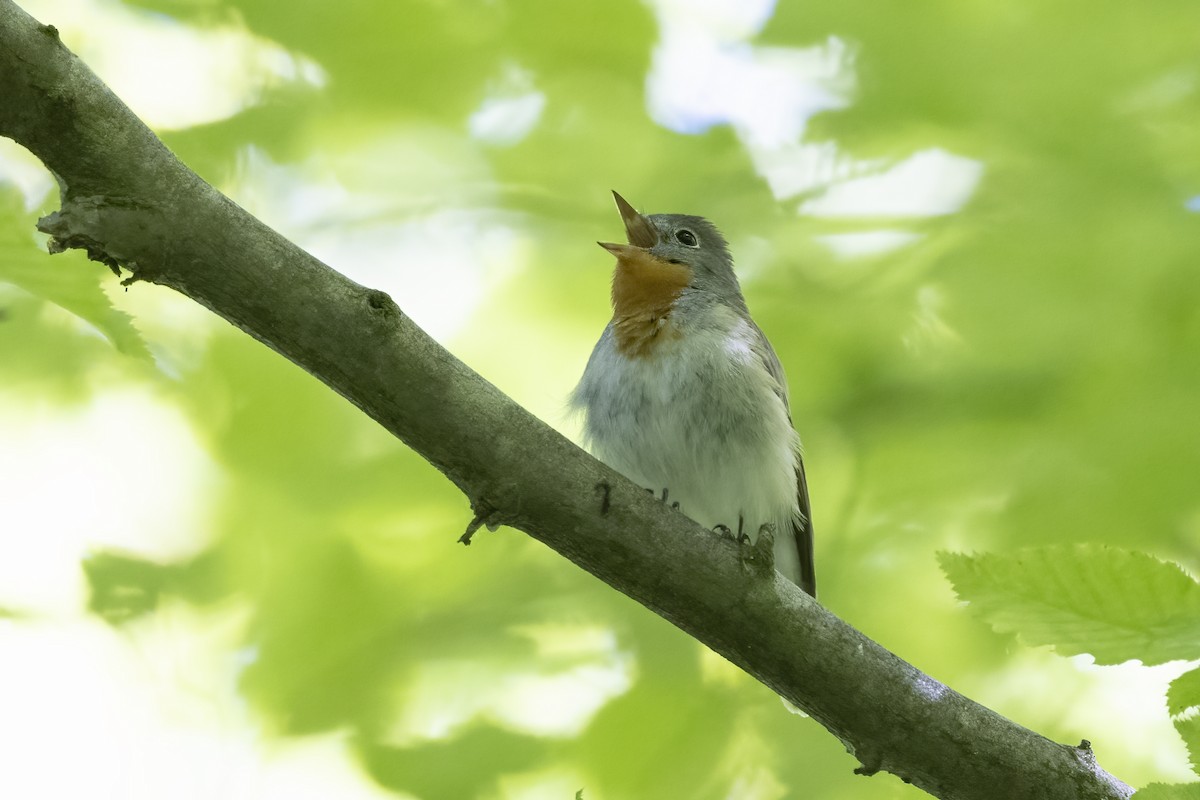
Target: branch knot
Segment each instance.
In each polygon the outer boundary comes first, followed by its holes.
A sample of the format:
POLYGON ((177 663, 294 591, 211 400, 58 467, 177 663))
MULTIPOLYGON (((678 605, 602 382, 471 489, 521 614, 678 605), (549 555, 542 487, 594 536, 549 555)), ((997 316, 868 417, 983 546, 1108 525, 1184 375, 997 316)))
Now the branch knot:
POLYGON ((472 508, 474 512, 474 516, 468 524, 464 533, 457 540, 466 546, 471 544, 473 537, 480 527, 486 526, 489 531, 495 531, 502 523, 500 511, 484 498, 480 498, 472 502, 472 508))

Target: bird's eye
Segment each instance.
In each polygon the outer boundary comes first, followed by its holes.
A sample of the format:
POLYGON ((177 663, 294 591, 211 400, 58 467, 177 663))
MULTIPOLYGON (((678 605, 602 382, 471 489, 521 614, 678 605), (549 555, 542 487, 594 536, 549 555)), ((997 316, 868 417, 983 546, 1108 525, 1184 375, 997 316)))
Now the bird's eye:
POLYGON ((694 233, 686 229, 682 229, 676 232, 675 237, 678 242, 688 247, 698 247, 698 242, 694 233))

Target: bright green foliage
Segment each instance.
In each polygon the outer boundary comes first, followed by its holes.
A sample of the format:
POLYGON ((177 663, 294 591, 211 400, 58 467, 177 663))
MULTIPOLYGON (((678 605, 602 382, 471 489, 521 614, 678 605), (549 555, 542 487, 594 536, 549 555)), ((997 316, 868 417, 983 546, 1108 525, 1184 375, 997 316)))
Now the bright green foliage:
POLYGON ((1200 585, 1176 565, 1165 563, 1143 554, 1092 545, 1027 549, 1013 555, 984 554, 975 557, 942 552, 938 557, 958 596, 998 631, 1017 634, 1030 645, 1053 645, 1061 655, 1092 654, 1101 665, 1137 659, 1148 665, 1175 659, 1200 658, 1200 585))
POLYGON ((1155 783, 1140 790, 1133 795, 1134 800, 1200 800, 1200 783, 1176 785, 1170 785, 1155 783))
MULTIPOLYGON (((753 315, 775 344, 790 378, 793 416, 806 445, 823 604, 936 677, 1057 741, 1093 740, 1102 765, 1133 785, 1182 779, 1182 756, 1166 776, 1160 750, 1178 745, 1165 714, 1152 735, 1123 717, 1122 698, 1094 690, 1092 675, 1056 672, 957 609, 934 555, 939 551, 997 552, 994 557, 945 557, 958 589, 999 628, 1106 661, 1196 656, 1196 584, 1182 572, 1133 549, 1199 569, 1200 219, 1188 204, 1199 192, 1200 5, 1193 3, 911 3, 846 0, 780 4, 763 30, 727 47, 771 60, 839 39, 846 55, 831 86, 846 102, 809 120, 802 142, 836 148, 803 191, 774 190, 754 146, 793 166, 805 163, 782 142, 751 142, 727 124, 673 132, 649 114, 646 79, 661 32, 655 13, 643 2, 360 0, 138 0, 122 7, 199 32, 232 25, 313 61, 328 78, 318 89, 285 82, 262 89, 242 112, 162 136, 203 177, 354 279, 384 287, 459 356, 524 405, 569 432, 563 404, 608 316, 609 257, 593 244, 622 232, 608 190, 617 189, 643 210, 703 213, 728 235, 753 315), (850 176, 877 175, 935 148, 977 165, 979 178, 961 206, 923 217, 887 210, 817 217, 800 206, 850 176), (469 119, 515 70, 545 100, 525 138, 493 143, 471 136, 469 119), (913 237, 886 253, 838 255, 829 237, 885 231, 913 237), (315 211, 295 212, 316 185, 333 198, 315 211), (1072 558, 1012 556, 1035 544, 1072 558)), ((423 798, 513 798, 518 777, 561 774, 565 798, 584 785, 587 798, 910 800, 926 795, 886 775, 863 780, 835 738, 657 617, 516 532, 480 533, 469 550, 454 543, 470 516, 466 499, 434 469, 312 378, 221 321, 179 315, 177 297, 142 283, 122 292, 110 272, 76 252, 48 258, 32 234, 33 218, 3 185, 0 206, 0 389, 31 407, 86 401, 116 387, 138 387, 184 414, 221 480, 204 488, 206 539, 184 558, 100 551, 84 563, 94 611, 124 631, 182 604, 200 613, 244 612, 238 692, 276 736, 349 731, 355 755, 376 783, 423 798), (567 681, 606 689, 592 712, 553 718, 567 681)), ((136 74, 158 71, 112 30, 86 40, 113 49, 136 74)), ((0 530, 38 541, 61 535, 35 519, 3 520, 0 530)), ((794 86, 758 93, 743 91, 770 113, 794 86)), ((664 19, 702 23, 703 11, 675 2, 664 19)), ((1194 679, 1179 679, 1172 710, 1195 703, 1194 679)), ((137 474, 128 475, 131 511, 140 500, 137 474)))
POLYGON ((1167 697, 1168 711, 1173 716, 1176 728, 1185 742, 1193 768, 1200 774, 1200 669, 1193 669, 1173 681, 1168 691, 1167 697))
POLYGON ((1184 718, 1176 719, 1175 726, 1183 739, 1188 751, 1191 764, 1196 772, 1200 775, 1200 717, 1195 712, 1184 718))
MULTIPOLYGON (((1015 633, 1031 645, 1052 645, 1061 655, 1090 654, 1102 665, 1137 659, 1148 665, 1175 659, 1200 659, 1200 584, 1176 565, 1163 562, 1143 554, 1096 546, 1077 545, 1026 550, 1012 556, 990 555, 969 556, 942 552, 938 557, 957 594, 1000 633, 1015 633)), ((1200 766, 1200 670, 1192 669, 1174 680, 1167 693, 1167 707, 1186 746, 1193 766, 1200 766)), ((1160 787, 1164 797, 1191 797, 1200 790, 1199 784, 1192 787, 1160 787)))
POLYGON ((1167 694, 1168 711, 1173 715, 1180 715, 1192 709, 1200 710, 1200 669, 1194 669, 1185 673, 1172 682, 1167 694))
POLYGON ((79 396, 85 391, 76 381, 78 371, 94 358, 111 358, 110 351, 95 334, 102 335, 122 354, 149 361, 149 351, 129 314, 116 308, 100 284, 114 276, 77 252, 62 258, 52 269, 44 246, 35 240, 34 224, 38 215, 26 212, 17 193, 0 180, 0 218, 6 222, 0 229, 0 360, 5 384, 27 382, 62 392, 64 397, 79 396), (57 364, 59 370, 46 370, 47 363, 57 364), (47 313, 47 302, 54 304, 47 313))
POLYGON ((62 269, 46 269, 45 251, 39 253, 35 247, 32 235, 35 216, 27 214, 21 209, 17 195, 11 191, 0 191, 0 217, 15 222, 19 220, 24 224, 5 226, 0 232, 0 282, 19 287, 30 295, 49 300, 95 327, 123 354, 148 359, 149 353, 127 312, 118 311, 100 286, 107 272, 87 263, 64 264, 62 269))

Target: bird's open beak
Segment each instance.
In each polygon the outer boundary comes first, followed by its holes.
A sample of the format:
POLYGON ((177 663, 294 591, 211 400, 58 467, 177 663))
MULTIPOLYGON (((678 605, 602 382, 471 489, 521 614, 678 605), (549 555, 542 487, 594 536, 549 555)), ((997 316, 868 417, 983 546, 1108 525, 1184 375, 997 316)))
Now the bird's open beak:
POLYGON ((628 254, 635 249, 644 250, 654 246, 658 241, 658 235, 657 231, 647 218, 639 213, 617 192, 613 190, 613 195, 625 226, 629 245, 601 242, 597 243, 619 258, 624 254, 628 254))

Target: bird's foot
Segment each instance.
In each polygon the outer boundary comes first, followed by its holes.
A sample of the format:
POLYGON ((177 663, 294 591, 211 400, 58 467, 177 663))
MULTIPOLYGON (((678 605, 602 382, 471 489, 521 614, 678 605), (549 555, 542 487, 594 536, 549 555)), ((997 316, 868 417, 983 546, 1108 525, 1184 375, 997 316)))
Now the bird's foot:
POLYGON ((745 519, 738 517, 738 532, 735 536, 727 525, 717 525, 714 529, 722 538, 738 543, 738 559, 742 565, 742 569, 754 575, 767 577, 775 570, 775 528, 773 524, 767 523, 758 528, 758 539, 752 543, 745 531, 745 519))
POLYGON ((743 549, 742 561, 744 567, 757 574, 770 576, 775 570, 774 541, 775 526, 771 523, 765 523, 759 527, 757 539, 752 546, 743 549))
POLYGON ((774 525, 770 523, 763 524, 759 530, 757 540, 752 542, 750 538, 745 532, 745 517, 740 517, 736 535, 728 526, 720 524, 712 529, 723 537, 740 545, 738 555, 743 568, 752 573, 769 576, 774 570, 774 525))
POLYGON ((728 526, 721 524, 714 526, 713 530, 718 533, 724 538, 731 540, 742 545, 750 544, 750 538, 744 531, 744 518, 739 515, 739 522, 736 536, 728 526))
MULTIPOLYGON (((657 496, 664 505, 668 504, 669 490, 665 486, 662 490, 660 498, 651 487, 646 489, 652 496, 657 496)), ((678 501, 670 502, 670 507, 675 510, 680 510, 680 504, 678 501)))

